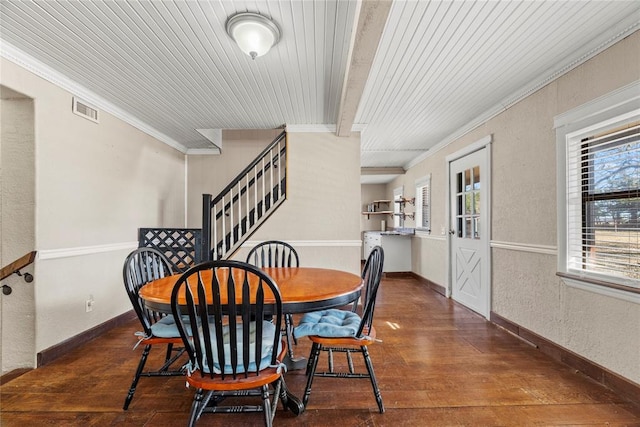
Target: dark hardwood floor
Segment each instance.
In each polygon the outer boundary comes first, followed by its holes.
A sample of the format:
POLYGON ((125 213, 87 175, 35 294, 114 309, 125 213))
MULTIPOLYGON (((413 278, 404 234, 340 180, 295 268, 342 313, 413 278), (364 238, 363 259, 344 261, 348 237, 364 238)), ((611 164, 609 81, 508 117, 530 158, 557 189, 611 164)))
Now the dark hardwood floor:
MULTIPOLYGON (((557 426, 640 426, 640 409, 584 375, 551 359, 533 347, 409 277, 395 277, 383 279, 374 323, 382 342, 369 347, 386 409, 385 414, 379 414, 368 380, 316 378, 307 411, 297 417, 279 407, 273 424, 281 426, 526 426, 530 425, 557 426)), ((81 426, 180 426, 186 424, 194 390, 185 388, 185 381, 180 377, 142 378, 129 410, 123 412, 122 405, 142 349, 132 350, 138 325, 132 323, 115 329, 43 367, 29 372, 1 386, 0 423, 3 427, 48 425, 81 426)), ((261 425, 261 416, 257 414, 205 414, 197 425, 252 426, 261 425)), ((300 396, 305 383, 304 371, 289 371, 286 376, 288 387, 300 396)), ((303 339, 295 349, 296 353, 306 356, 309 350, 308 340, 303 339)), ((150 363, 156 363, 162 356, 162 348, 151 352, 150 363)))

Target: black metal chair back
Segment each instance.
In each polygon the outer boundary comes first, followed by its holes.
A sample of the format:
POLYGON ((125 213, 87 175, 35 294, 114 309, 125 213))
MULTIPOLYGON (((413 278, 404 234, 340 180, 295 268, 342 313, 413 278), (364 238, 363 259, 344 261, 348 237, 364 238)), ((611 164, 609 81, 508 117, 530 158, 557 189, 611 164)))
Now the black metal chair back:
POLYGON ((203 262, 187 270, 177 282, 172 292, 171 305, 176 322, 189 356, 191 370, 198 369, 202 377, 214 378, 217 374, 221 379, 247 377, 251 374, 256 375, 264 368, 265 364, 273 367, 281 363, 277 359, 281 345, 282 299, 276 283, 265 273, 257 267, 242 262, 225 260, 203 262), (190 325, 197 325, 197 330, 187 329, 182 316, 188 316, 190 325), (273 323, 261 320, 266 316, 273 316, 273 323), (264 361, 270 352, 272 357, 264 361), (184 302, 178 299, 184 295, 184 302))
POLYGON ((135 250, 128 255, 123 266, 123 275, 124 285, 133 307, 144 329, 144 333, 148 336, 152 335, 151 326, 165 315, 145 308, 143 301, 138 294, 141 287, 146 284, 154 280, 168 276, 173 274, 171 264, 165 256, 157 250, 152 248, 144 247, 135 250))
POLYGON ((261 268, 266 267, 299 267, 299 258, 295 249, 289 244, 285 242, 276 240, 268 240, 260 243, 251 249, 247 257, 246 262, 261 268))
MULTIPOLYGON (((276 240, 268 240, 260 243, 251 249, 247 257, 247 262, 260 268, 267 267, 299 267, 299 257, 295 249, 289 244, 285 242, 276 240)), ((294 365, 298 361, 304 362, 303 358, 296 358, 293 351, 293 345, 298 343, 293 334, 294 323, 292 315, 289 313, 285 313, 285 327, 282 331, 285 335, 287 342, 289 357, 294 365)))
POLYGON ((363 303, 362 320, 356 336, 361 337, 369 331, 372 325, 376 302, 378 289, 383 275, 384 253, 382 247, 376 245, 371 252, 365 263, 362 274, 364 285, 363 294, 363 303))

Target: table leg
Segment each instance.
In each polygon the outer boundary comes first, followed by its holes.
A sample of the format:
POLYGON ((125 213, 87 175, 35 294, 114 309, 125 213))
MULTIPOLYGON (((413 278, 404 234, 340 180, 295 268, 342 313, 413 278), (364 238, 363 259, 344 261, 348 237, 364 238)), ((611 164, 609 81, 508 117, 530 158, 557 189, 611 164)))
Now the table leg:
POLYGON ((292 357, 288 354, 287 354, 284 359, 283 363, 287 366, 287 370, 297 370, 306 369, 307 363, 307 358, 305 357, 292 357))
POLYGON ((285 381, 281 381, 281 390, 280 392, 282 401, 284 406, 297 416, 304 412, 305 407, 300 399, 291 392, 288 389, 285 381))

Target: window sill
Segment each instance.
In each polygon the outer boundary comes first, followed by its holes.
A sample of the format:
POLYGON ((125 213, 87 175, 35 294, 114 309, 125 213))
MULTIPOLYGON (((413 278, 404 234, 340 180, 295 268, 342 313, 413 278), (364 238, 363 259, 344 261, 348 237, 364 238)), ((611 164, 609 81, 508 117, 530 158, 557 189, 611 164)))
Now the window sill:
POLYGON ((580 276, 563 272, 557 272, 556 275, 560 277, 564 283, 568 286, 602 295, 619 299, 629 302, 640 304, 640 288, 636 288, 617 284, 580 276))

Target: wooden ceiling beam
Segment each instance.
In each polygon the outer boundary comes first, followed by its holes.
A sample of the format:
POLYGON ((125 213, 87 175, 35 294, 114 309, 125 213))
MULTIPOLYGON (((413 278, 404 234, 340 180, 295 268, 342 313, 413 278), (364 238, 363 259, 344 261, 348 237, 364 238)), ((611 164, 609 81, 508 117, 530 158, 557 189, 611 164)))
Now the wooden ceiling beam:
POLYGON ((355 117, 372 64, 392 5, 392 0, 360 0, 355 16, 354 29, 351 40, 348 64, 345 74, 338 116, 336 120, 336 136, 350 136, 355 117))

